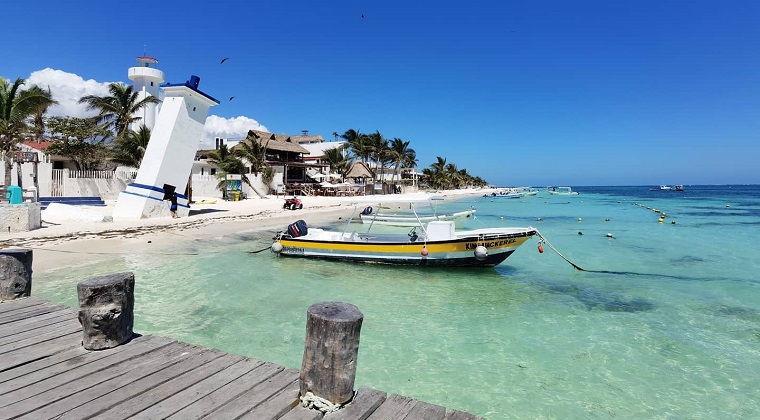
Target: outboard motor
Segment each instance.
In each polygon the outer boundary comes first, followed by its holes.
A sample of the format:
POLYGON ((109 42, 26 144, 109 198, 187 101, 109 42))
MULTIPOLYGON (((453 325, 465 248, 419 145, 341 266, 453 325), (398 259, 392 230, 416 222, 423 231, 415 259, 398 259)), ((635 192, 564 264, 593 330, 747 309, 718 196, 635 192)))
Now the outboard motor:
POLYGON ((370 206, 369 206, 362 210, 361 215, 368 215, 372 214, 373 210, 374 209, 370 206))
POLYGON ((298 237, 306 235, 308 232, 308 228, 306 222, 303 220, 298 220, 290 225, 289 224, 287 230, 288 234, 292 237, 298 237))

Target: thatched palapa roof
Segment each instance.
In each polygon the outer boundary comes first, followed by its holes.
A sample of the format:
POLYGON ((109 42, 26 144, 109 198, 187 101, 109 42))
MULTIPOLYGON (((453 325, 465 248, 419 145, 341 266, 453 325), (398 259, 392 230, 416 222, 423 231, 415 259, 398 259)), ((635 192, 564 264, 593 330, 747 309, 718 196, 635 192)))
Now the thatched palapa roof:
POLYGON ((365 163, 361 162, 354 162, 347 174, 344 176, 347 178, 371 178, 373 177, 372 173, 366 165, 365 163))
MULTIPOLYGON (((258 140, 262 146, 266 146, 267 150, 288 152, 306 154, 311 153, 306 149, 298 144, 298 142, 293 140, 296 137, 306 137, 304 136, 291 136, 274 134, 255 130, 249 130, 248 137, 245 141, 248 142, 250 138, 254 138, 254 134, 258 136, 258 140)), ((307 136, 311 138, 315 136, 307 136)))

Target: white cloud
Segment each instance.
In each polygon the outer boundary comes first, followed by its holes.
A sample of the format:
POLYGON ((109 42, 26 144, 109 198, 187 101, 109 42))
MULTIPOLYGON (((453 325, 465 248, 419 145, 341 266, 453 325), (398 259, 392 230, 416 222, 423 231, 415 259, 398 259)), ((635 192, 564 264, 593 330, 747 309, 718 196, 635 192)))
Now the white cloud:
POLYGON ((27 80, 24 88, 34 85, 44 89, 50 89, 53 98, 59 103, 49 108, 47 115, 52 116, 83 117, 87 117, 96 115, 97 111, 87 111, 86 105, 77 103, 81 97, 88 95, 104 96, 108 94, 108 86, 110 82, 98 82, 94 80, 85 80, 81 77, 75 74, 48 68, 31 73, 27 80))
MULTIPOLYGON (((97 111, 87 111, 86 106, 78 103, 80 98, 87 95, 105 96, 109 94, 108 87, 111 82, 98 82, 94 80, 84 80, 81 76, 60 70, 48 68, 31 73, 27 80, 25 87, 36 85, 44 89, 50 89, 53 97, 58 103, 49 109, 47 115, 52 116, 83 117, 94 116, 97 111)), ((250 130, 270 131, 256 120, 241 115, 230 119, 209 114, 204 127, 204 133, 201 140, 202 147, 213 147, 215 138, 219 137, 227 139, 244 139, 250 130)))
POLYGON ((267 128, 255 120, 244 116, 240 116, 228 119, 214 115, 210 115, 207 119, 204 128, 204 133, 201 141, 202 147, 209 147, 213 148, 214 144, 214 139, 218 137, 231 140, 239 139, 241 140, 245 138, 249 130, 256 130, 268 132, 267 128))

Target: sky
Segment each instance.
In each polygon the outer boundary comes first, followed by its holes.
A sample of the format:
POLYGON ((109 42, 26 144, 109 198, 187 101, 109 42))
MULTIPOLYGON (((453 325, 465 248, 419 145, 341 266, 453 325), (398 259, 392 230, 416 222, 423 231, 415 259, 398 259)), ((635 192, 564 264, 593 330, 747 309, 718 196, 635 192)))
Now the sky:
POLYGON ((50 89, 61 104, 50 114, 81 116, 87 112, 75 102, 85 94, 104 95, 109 82, 131 83, 126 72, 143 53, 155 58, 168 83, 182 83, 195 74, 201 78, 199 89, 221 102, 211 109, 204 137, 242 138, 249 129, 299 136, 304 129, 329 141, 349 129, 406 140, 417 153, 420 170, 440 157, 497 186, 713 184, 760 184, 760 0, 663 0, 611 1, 607 0, 369 1, 195 1, 125 2, 80 0, 76 2, 38 0, 33 3, 18 1, 3 5, 5 41, 0 49, 0 76, 13 80, 20 77, 50 89))

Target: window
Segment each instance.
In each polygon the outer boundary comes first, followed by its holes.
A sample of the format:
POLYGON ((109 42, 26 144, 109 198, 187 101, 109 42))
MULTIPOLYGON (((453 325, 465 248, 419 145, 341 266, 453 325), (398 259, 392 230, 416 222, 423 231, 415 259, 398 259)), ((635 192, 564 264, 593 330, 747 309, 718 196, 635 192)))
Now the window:
POLYGON ((151 81, 150 84, 150 86, 154 86, 154 82, 151 81))
POLYGON ((215 175, 216 173, 216 168, 210 168, 210 175, 215 175))

